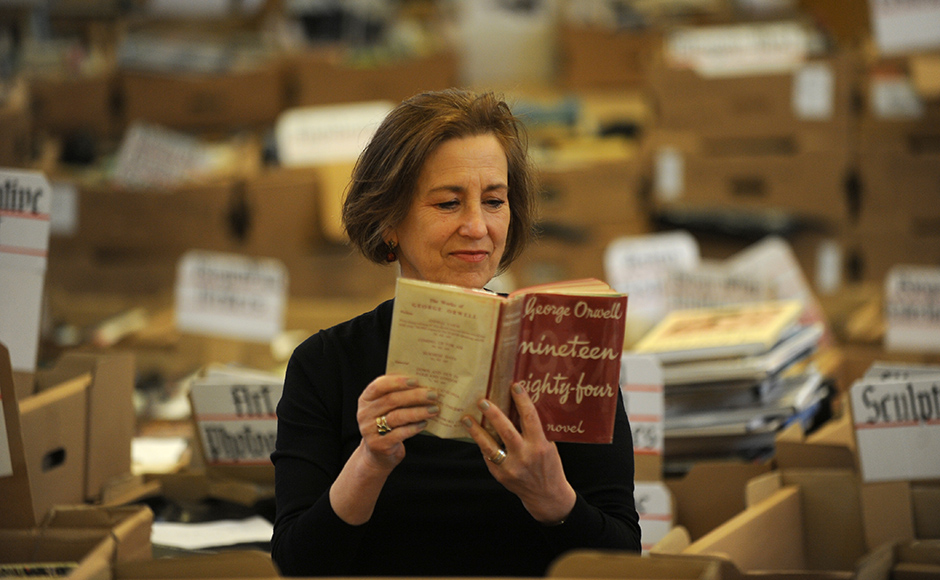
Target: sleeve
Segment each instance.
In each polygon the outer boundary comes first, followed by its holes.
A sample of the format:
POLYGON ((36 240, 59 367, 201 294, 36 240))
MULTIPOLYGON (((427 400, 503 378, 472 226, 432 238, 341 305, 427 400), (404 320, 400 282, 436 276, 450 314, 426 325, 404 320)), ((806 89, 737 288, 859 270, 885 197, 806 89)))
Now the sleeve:
POLYGON ((562 525, 544 527, 547 539, 559 554, 574 549, 603 549, 641 551, 641 536, 634 496, 634 462, 632 433, 623 404, 622 394, 618 394, 619 403, 613 442, 608 445, 558 443, 566 475, 578 495, 575 506, 562 525))
POLYGON ((349 568, 347 564, 356 552, 362 535, 361 528, 347 524, 334 513, 329 498, 329 490, 347 458, 343 448, 342 404, 342 371, 335 362, 342 359, 321 332, 310 339, 295 351, 288 363, 282 397, 277 408, 278 421, 276 445, 272 458, 275 468, 276 515, 272 543, 272 558, 284 576, 330 576, 349 568))

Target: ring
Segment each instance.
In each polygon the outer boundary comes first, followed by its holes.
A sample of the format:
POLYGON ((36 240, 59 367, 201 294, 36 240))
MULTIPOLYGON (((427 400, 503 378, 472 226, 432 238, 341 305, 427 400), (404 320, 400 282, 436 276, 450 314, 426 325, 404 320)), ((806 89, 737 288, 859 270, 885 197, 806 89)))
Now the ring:
POLYGON ((507 453, 502 449, 498 449, 496 453, 492 456, 487 459, 497 465, 501 465, 507 457, 507 453))
POLYGON ((375 420, 378 430, 379 435, 385 435, 392 431, 393 428, 388 425, 387 418, 384 414, 383 416, 375 418, 375 420))

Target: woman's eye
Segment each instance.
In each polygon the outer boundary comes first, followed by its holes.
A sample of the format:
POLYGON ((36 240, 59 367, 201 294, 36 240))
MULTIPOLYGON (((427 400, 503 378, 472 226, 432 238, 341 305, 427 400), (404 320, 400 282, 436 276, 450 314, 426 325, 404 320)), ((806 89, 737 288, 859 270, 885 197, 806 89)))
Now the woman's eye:
POLYGON ((456 199, 451 201, 443 202, 436 204, 440 209, 448 210, 458 208, 459 203, 456 199))
POLYGON ((498 209, 502 207, 507 201, 500 199, 492 199, 485 202, 488 206, 494 209, 498 209))

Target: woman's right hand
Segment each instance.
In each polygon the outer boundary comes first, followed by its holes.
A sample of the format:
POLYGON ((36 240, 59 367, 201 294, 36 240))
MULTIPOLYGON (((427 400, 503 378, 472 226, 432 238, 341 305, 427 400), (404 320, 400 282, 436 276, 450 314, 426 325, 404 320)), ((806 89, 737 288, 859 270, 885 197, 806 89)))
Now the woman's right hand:
POLYGON ((373 380, 364 390, 358 399, 357 419, 364 449, 369 460, 375 462, 374 467, 390 471, 401 462, 405 454, 403 441, 417 434, 426 427, 427 420, 439 413, 436 392, 427 388, 419 386, 417 380, 399 375, 382 375, 373 380), (390 430, 383 432, 386 425, 390 430))

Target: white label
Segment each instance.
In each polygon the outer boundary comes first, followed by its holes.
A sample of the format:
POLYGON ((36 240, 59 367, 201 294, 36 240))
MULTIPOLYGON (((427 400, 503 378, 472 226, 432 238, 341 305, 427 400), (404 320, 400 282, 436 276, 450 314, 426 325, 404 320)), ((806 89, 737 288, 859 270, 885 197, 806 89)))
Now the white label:
POLYGON ((11 453, 5 420, 3 405, 2 395, 0 395, 0 477, 5 477, 13 474, 12 465, 11 453))
POLYGON ((684 158, 682 153, 673 147, 662 147, 655 153, 654 184, 654 191, 658 200, 665 203, 677 201, 684 195, 685 188, 684 177, 684 158))
POLYGON ((668 58, 673 65, 691 68, 703 76, 729 76, 778 73, 791 71, 802 64, 809 49, 810 37, 806 30, 798 23, 768 23, 770 24, 717 26, 684 29, 673 33, 668 38, 666 48, 668 58))
POLYGON ((352 161, 356 160, 384 118, 392 109, 392 103, 380 101, 374 102, 314 107, 288 110, 278 118, 275 128, 275 137, 280 162, 286 166, 300 166, 352 161))
POLYGON ((176 286, 176 323, 181 331, 262 342, 270 341, 282 331, 287 297, 287 270, 281 262, 271 259, 255 259, 236 255, 197 251, 192 251, 183 256, 179 265, 176 286))
POLYGON ((913 266, 895 266, 888 273, 885 284, 885 346, 889 349, 940 352, 940 268, 913 266))
POLYGON ((828 239, 820 242, 816 252, 816 270, 815 274, 816 286, 820 293, 826 295, 834 293, 841 288, 844 262, 842 246, 837 240, 828 239))
POLYGON ((870 83, 870 106, 875 117, 883 119, 916 119, 924 115, 924 106, 914 87, 906 77, 890 76, 873 77, 870 83))
POLYGON ((207 377, 193 382, 191 392, 194 418, 198 427, 206 463, 210 465, 269 465, 277 434, 276 407, 282 393, 282 383, 275 381, 260 381, 246 377, 242 379, 231 377, 207 377))
POLYGON ((47 260, 52 200, 51 188, 42 173, 14 170, 0 170, 0 341, 8 347, 13 370, 32 373, 36 370, 44 279, 47 260))
POLYGON ((692 235, 682 230, 665 233, 615 239, 606 247, 604 259, 605 275, 609 284, 619 292, 629 294, 628 312, 626 328, 628 342, 632 342, 661 319, 668 311, 668 305, 666 286, 669 272, 673 270, 690 270, 699 266, 700 258, 698 244, 692 235))
POLYGON ((41 173, 0 169, 0 268, 12 268, 38 270, 45 270, 48 249, 52 201, 52 190, 47 180, 41 173))
POLYGON ((833 118, 835 98, 835 81, 831 67, 824 63, 815 63, 804 66, 795 72, 793 79, 792 107, 798 118, 809 120, 828 120, 833 118))
POLYGON ((853 385, 850 391, 853 417, 860 464, 863 480, 867 482, 880 481, 933 479, 940 476, 940 381, 927 379, 914 378, 906 381, 892 381, 878 382, 863 380, 853 385))
POLYGON ((642 549, 645 554, 670 531, 673 525, 674 517, 672 511, 671 493, 666 485, 662 482, 636 482, 634 495, 640 523, 642 542, 642 549))
POLYGON ((634 455, 663 455, 664 399, 663 372, 660 363, 656 357, 645 355, 624 354, 622 358, 621 371, 621 390, 623 395, 625 408, 633 433, 634 455))
POLYGON ((69 237, 77 234, 79 223, 79 196, 78 189, 74 184, 62 182, 54 182, 52 186, 51 220, 50 224, 51 234, 69 237))
POLYGON ((884 54, 896 54, 908 52, 922 52, 940 47, 940 0, 869 0, 874 40, 879 50, 884 54))

